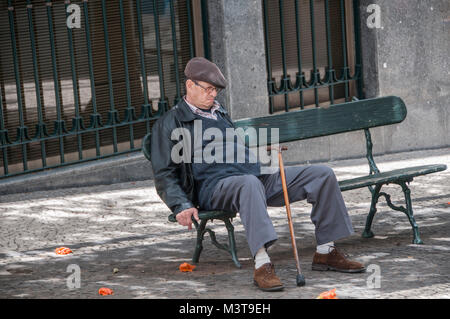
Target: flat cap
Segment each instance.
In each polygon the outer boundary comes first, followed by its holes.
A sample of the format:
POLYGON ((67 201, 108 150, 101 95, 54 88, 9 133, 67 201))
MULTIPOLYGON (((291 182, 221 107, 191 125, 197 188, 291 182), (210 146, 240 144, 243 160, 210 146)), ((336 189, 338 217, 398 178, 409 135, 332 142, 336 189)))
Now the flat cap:
POLYGON ((185 70, 185 75, 187 79, 196 80, 206 82, 218 88, 222 88, 222 89, 226 87, 226 82, 225 78, 220 70, 217 65, 203 57, 193 57, 187 64, 185 70))

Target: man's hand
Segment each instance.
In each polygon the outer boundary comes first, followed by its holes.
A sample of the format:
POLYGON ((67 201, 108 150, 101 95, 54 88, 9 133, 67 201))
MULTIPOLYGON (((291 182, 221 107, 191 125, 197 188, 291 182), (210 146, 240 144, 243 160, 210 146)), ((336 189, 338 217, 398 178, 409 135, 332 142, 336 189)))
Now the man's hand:
POLYGON ((189 231, 190 230, 192 229, 192 221, 191 217, 194 216, 195 220, 199 221, 198 212, 197 208, 193 207, 182 211, 176 215, 176 218, 179 224, 183 226, 187 226, 189 231))

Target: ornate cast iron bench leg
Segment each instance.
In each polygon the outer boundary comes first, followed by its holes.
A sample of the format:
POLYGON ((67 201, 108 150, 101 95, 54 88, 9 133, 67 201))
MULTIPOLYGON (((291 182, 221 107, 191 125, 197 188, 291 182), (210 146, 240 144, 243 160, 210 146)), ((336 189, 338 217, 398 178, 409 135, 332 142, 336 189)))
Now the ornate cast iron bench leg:
POLYGON ((372 188, 368 188, 370 189, 372 193, 372 197, 370 210, 366 220, 366 223, 364 231, 362 235, 362 237, 366 238, 370 238, 374 237, 374 233, 371 231, 371 227, 374 216, 377 210, 376 205, 378 201, 380 195, 379 195, 382 185, 376 185, 374 191, 372 188))
POLYGON ((208 219, 202 219, 199 226, 198 222, 193 218, 192 219, 197 231, 197 238, 195 250, 192 259, 193 263, 198 263, 203 248, 202 241, 203 243, 205 233, 209 233, 211 241, 217 248, 224 250, 230 253, 233 261, 237 268, 241 268, 241 265, 237 257, 235 240, 234 233, 234 228, 231 222, 230 218, 217 218, 224 222, 228 232, 229 245, 224 244, 220 244, 216 239, 215 232, 208 228, 206 226, 208 219))
POLYGON ((412 227, 413 233, 413 244, 424 244, 420 237, 419 232, 418 226, 413 215, 412 204, 410 194, 410 190, 406 183, 412 181, 411 179, 407 181, 392 182, 400 186, 401 186, 404 194, 406 207, 402 206, 397 206, 393 204, 390 198, 390 195, 380 191, 382 185, 376 185, 374 189, 370 188, 372 195, 372 199, 371 206, 366 222, 365 229, 362 236, 366 238, 370 238, 374 236, 373 232, 371 230, 371 225, 375 214, 377 210, 376 207, 379 197, 383 196, 386 200, 387 204, 391 209, 402 212, 406 214, 410 223, 412 227))
POLYGON ((407 215, 411 225, 413 229, 413 236, 414 234, 413 244, 423 244, 423 242, 420 237, 419 233, 418 226, 413 215, 412 205, 409 187, 406 184, 406 182, 402 182, 398 184, 402 187, 402 189, 405 197, 406 209, 402 210, 407 215))
POLYGON ((236 245, 234 233, 234 227, 231 222, 230 219, 225 219, 224 222, 228 232, 229 242, 229 251, 232 257, 232 259, 235 264, 238 268, 241 268, 241 265, 238 259, 236 251, 236 245))
POLYGON ((205 228, 207 221, 206 219, 200 221, 200 226, 193 218, 193 221, 197 231, 197 238, 196 245, 193 257, 192 259, 193 263, 198 263, 200 256, 201 253, 203 249, 202 243, 204 238, 205 228))

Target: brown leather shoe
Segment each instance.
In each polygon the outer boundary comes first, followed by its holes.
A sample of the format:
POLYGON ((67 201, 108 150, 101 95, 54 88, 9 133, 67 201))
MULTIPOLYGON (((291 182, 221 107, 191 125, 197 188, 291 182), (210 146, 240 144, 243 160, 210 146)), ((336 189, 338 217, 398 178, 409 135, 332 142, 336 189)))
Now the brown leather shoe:
POLYGON ((349 273, 357 273, 364 272, 366 269, 363 264, 353 261, 348 260, 338 249, 334 247, 334 249, 330 253, 326 254, 320 254, 316 252, 314 255, 312 265, 312 270, 321 271, 333 270, 333 271, 349 273))
POLYGON ((266 263, 259 268, 254 270, 254 282, 256 286, 260 289, 264 291, 279 291, 285 289, 279 278, 276 276, 273 264, 269 263, 266 263))

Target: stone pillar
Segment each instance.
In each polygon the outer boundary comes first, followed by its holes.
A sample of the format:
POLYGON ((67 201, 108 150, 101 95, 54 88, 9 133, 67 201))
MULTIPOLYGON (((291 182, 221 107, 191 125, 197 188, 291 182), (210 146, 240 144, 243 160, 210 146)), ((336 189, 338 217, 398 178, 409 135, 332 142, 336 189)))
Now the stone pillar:
POLYGON ((361 29, 364 82, 366 98, 378 96, 397 95, 405 101, 408 111, 407 118, 401 124, 374 129, 375 134, 374 145, 382 144, 381 152, 393 152, 427 148, 447 147, 449 143, 450 129, 450 113, 448 109, 450 93, 450 66, 448 55, 450 48, 450 3, 446 0, 413 1, 403 0, 394 1, 382 0, 361 0, 361 29), (380 6, 381 12, 381 28, 369 29, 366 23, 368 17, 367 8, 369 4, 376 4, 380 6))
POLYGON ((262 4, 260 0, 217 0, 208 2, 208 9, 211 52, 211 60, 219 66, 227 80, 228 84, 227 89, 220 93, 218 99, 228 110, 234 120, 242 118, 268 115, 269 106, 267 84, 267 75, 262 4))

